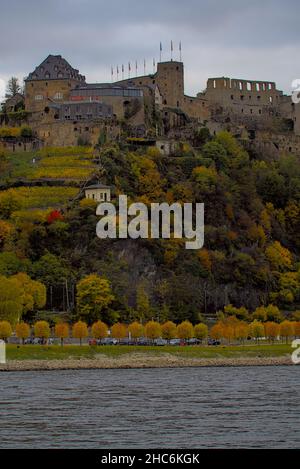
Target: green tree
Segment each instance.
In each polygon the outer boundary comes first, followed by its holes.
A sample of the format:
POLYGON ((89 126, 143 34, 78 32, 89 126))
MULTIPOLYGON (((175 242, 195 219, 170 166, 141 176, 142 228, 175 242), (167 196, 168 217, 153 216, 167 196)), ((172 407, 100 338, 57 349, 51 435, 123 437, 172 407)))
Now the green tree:
POLYGON ((104 310, 108 307, 115 298, 111 289, 110 283, 107 279, 96 274, 92 274, 85 277, 77 283, 77 309, 81 318, 86 318, 89 323, 98 319, 103 319, 104 313, 103 315, 104 310))
POLYGON ((3 276, 0 276, 0 320, 4 320, 9 321, 13 326, 20 320, 23 310, 23 299, 24 291, 17 280, 12 278, 7 278, 3 276))
POLYGON ((6 92, 5 96, 7 99, 13 97, 17 94, 22 92, 22 89, 18 78, 14 76, 12 76, 8 81, 6 88, 6 92))
POLYGON ((207 325, 203 323, 199 323, 194 326, 194 336, 202 342, 202 340, 206 339, 208 335, 208 329, 207 325))

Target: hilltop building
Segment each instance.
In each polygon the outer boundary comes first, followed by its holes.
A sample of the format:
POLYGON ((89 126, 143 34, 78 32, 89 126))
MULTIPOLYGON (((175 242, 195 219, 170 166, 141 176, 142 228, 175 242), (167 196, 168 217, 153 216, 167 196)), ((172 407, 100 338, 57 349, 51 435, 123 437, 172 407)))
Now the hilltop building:
POLYGON ((236 134, 248 134, 252 140, 262 145, 268 142, 274 149, 300 152, 300 107, 293 104, 291 98, 278 89, 274 81, 243 80, 224 77, 208 78, 206 90, 194 96, 186 95, 184 89, 184 63, 172 60, 158 63, 156 73, 130 78, 112 83, 87 83, 84 76, 59 55, 50 55, 25 79, 25 109, 28 115, 27 121, 41 141, 48 145, 74 145, 80 140, 94 144, 98 142, 100 134, 104 132, 109 139, 119 138, 124 130, 131 137, 151 136, 160 140, 184 138, 194 129, 205 125, 213 133, 225 128, 236 134))

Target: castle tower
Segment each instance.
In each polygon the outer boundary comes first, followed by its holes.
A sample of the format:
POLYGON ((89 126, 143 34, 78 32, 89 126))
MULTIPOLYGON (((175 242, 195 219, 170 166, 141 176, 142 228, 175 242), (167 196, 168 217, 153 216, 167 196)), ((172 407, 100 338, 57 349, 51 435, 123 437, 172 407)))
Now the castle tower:
POLYGON ((184 67, 182 62, 172 61, 166 62, 161 62, 157 64, 156 82, 159 88, 161 94, 163 98, 163 106, 174 108, 178 108, 182 106, 183 102, 184 94, 184 67))

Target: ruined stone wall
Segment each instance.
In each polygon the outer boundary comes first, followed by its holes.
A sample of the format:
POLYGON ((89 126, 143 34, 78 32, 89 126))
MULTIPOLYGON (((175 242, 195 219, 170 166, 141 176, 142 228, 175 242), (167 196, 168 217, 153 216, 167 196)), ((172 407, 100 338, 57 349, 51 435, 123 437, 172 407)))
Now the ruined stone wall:
POLYGON ((207 100, 200 97, 191 97, 184 95, 182 101, 181 109, 190 117, 196 119, 200 122, 203 122, 209 120, 211 116, 211 111, 209 102, 207 100))
POLYGON ((98 144, 99 134, 105 130, 108 140, 115 139, 120 135, 120 127, 112 123, 108 124, 107 122, 83 121, 75 123, 66 121, 65 122, 57 121, 52 122, 40 122, 35 125, 35 130, 39 139, 43 141, 46 146, 74 146, 78 144, 78 139, 80 138, 92 145, 98 144))

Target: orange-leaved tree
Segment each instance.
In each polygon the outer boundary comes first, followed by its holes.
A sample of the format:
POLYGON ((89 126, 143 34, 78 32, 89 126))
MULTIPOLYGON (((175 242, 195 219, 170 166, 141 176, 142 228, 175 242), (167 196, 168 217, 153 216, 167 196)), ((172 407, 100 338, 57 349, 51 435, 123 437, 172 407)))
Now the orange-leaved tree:
POLYGON ((19 322, 21 323, 16 324, 15 333, 16 331, 16 336, 21 340, 23 345, 24 345, 25 339, 27 339, 29 337, 30 333, 30 327, 27 323, 23 322, 19 322))
POLYGON ((60 338, 61 344, 62 347, 64 343, 64 339, 65 339, 69 337, 69 326, 68 324, 63 322, 60 322, 55 325, 55 333, 56 337, 60 338))
POLYGON ((92 334, 93 338, 98 339, 100 339, 100 344, 102 340, 102 339, 106 338, 108 334, 108 326, 103 322, 99 320, 92 325, 92 334))
POLYGON ((82 344, 82 339, 86 338, 88 335, 88 328, 86 323, 82 321, 78 321, 73 325, 72 332, 72 336, 80 340, 80 347, 82 344))
POLYGON ((122 339, 126 338, 127 334, 127 329, 125 325, 121 323, 117 322, 119 323, 115 323, 111 328, 111 336, 119 341, 122 339))
POLYGON ((287 320, 282 321, 279 326, 279 331, 281 338, 285 338, 286 342, 287 344, 289 339, 289 338, 293 336, 294 334, 294 327, 292 322, 287 320))

